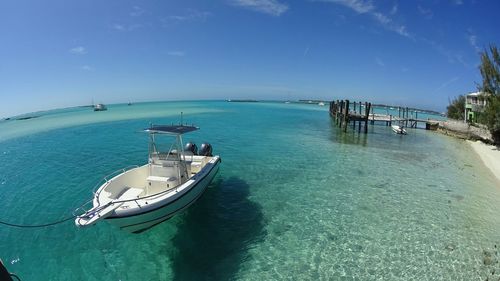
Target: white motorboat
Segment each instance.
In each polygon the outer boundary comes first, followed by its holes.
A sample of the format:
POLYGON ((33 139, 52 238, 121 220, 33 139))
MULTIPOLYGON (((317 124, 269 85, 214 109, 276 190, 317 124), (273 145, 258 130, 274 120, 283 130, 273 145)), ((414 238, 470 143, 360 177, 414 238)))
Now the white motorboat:
POLYGON ((101 104, 98 104, 94 105, 94 111, 106 111, 107 109, 106 105, 99 103, 101 104))
POLYGON ((178 125, 156 125, 144 130, 150 135, 148 164, 139 167, 125 168, 104 179, 104 183, 96 189, 92 202, 92 208, 77 216, 74 223, 80 227, 90 226, 105 219, 109 222, 125 230, 137 233, 145 230, 168 219, 193 204, 204 192, 218 171, 221 160, 219 156, 212 156, 212 148, 210 144, 203 143, 198 150, 195 144, 187 143, 183 151, 182 135, 200 129, 194 126, 178 125), (169 147, 163 147, 155 140, 166 136, 175 137, 174 141, 169 147))
POLYGON ((404 128, 403 126, 395 125, 391 125, 392 129, 396 134, 400 134, 405 135, 407 134, 407 132, 404 128))

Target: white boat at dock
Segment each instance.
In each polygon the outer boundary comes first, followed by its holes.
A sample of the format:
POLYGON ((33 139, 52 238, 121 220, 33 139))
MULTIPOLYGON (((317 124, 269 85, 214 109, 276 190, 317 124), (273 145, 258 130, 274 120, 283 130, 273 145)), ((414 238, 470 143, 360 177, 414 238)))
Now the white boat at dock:
POLYGON ((405 127, 397 125, 393 125, 391 126, 393 131, 397 134, 406 135, 407 133, 407 131, 403 128, 405 127))
POLYGON ((199 152, 196 145, 192 143, 187 143, 183 151, 182 135, 199 129, 197 127, 182 125, 155 125, 145 130, 150 138, 148 163, 139 167, 125 168, 104 179, 104 183, 98 187, 92 200, 92 207, 76 217, 75 224, 80 227, 90 226, 105 219, 109 222, 125 230, 137 233, 145 230, 170 218, 193 204, 204 192, 218 171, 221 160, 219 156, 212 156, 212 148, 210 144, 205 143, 201 145, 199 152), (156 140, 168 136, 176 138, 167 150, 162 150, 156 140))

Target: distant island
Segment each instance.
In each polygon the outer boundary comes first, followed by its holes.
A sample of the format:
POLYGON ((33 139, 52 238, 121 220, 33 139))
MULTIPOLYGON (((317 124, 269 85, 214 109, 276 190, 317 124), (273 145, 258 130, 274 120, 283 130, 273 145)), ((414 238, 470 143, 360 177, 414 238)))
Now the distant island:
POLYGON ((258 100, 248 99, 228 99, 225 101, 230 102, 259 102, 258 100))
POLYGON ((5 121, 14 120, 27 120, 40 117, 40 115, 36 115, 32 116, 28 116, 14 117, 9 117, 4 119, 5 121))

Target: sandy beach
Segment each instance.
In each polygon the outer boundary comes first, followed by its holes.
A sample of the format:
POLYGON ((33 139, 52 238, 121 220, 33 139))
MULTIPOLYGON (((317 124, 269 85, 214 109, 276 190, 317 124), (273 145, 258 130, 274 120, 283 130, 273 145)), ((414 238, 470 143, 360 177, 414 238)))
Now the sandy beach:
POLYGON ((500 151, 496 146, 490 145, 485 144, 480 141, 467 141, 471 145, 475 152, 479 155, 486 167, 488 167, 500 182, 500 151))

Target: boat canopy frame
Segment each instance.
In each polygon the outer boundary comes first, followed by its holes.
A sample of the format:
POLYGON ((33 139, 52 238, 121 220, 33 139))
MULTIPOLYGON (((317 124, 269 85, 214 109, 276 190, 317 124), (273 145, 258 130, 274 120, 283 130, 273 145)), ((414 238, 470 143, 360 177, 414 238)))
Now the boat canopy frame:
POLYGON ((144 131, 149 133, 152 134, 163 134, 176 135, 180 135, 198 130, 200 128, 193 125, 189 126, 180 124, 182 125, 151 125, 150 128, 145 129, 144 131))
POLYGON ((200 129, 199 127, 180 124, 178 125, 155 125, 151 124, 149 128, 144 129, 145 132, 149 133, 150 138, 149 153, 149 159, 151 162, 153 154, 160 156, 161 151, 157 148, 156 144, 155 135, 158 134, 162 135, 175 136, 176 141, 172 143, 169 149, 164 153, 167 153, 167 157, 170 155, 176 155, 177 159, 174 160, 181 161, 181 155, 184 156, 184 162, 185 160, 185 156, 182 152, 184 146, 182 138, 182 134, 189 133, 200 129))
POLYGON ((183 178, 182 175, 189 177, 187 170, 185 153, 183 152, 184 146, 182 134, 189 133, 200 129, 192 124, 191 126, 182 124, 176 125, 152 125, 143 131, 149 133, 148 162, 150 163, 154 163, 156 159, 173 161, 179 163, 182 168, 179 172, 179 179, 183 178), (165 151, 163 151, 157 147, 156 136, 157 134, 166 136, 175 137, 175 141, 172 142, 169 149, 165 151))

